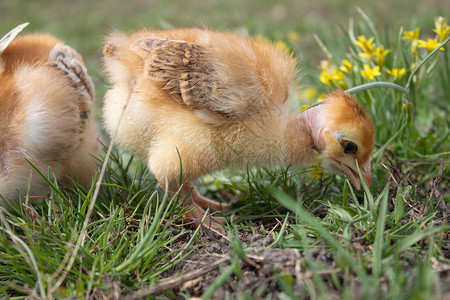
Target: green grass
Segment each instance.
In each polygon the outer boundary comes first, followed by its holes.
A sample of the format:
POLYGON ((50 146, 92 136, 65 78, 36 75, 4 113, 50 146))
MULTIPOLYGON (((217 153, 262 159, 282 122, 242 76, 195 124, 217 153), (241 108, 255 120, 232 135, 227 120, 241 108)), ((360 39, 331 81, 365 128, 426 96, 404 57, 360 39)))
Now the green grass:
MULTIPOLYGON (((336 88, 356 88, 355 95, 373 118, 376 128, 376 146, 373 153, 373 185, 357 192, 342 175, 312 174, 318 168, 267 170, 263 169, 225 170, 199 180, 201 192, 215 198, 228 197, 223 190, 239 199, 231 212, 236 216, 227 226, 229 251, 221 257, 220 274, 212 278, 202 290, 204 299, 214 299, 226 285, 225 296, 246 299, 342 298, 347 299, 438 299, 450 293, 445 273, 450 269, 449 232, 449 155, 450 43, 445 44, 445 50, 430 54, 423 49, 413 55, 410 41, 401 39, 405 32, 420 27, 420 39, 434 38, 434 16, 449 16, 450 9, 446 1, 398 1, 390 7, 365 3, 360 11, 353 7, 358 1, 318 1, 314 5, 290 1, 275 3, 268 1, 212 1, 207 3, 180 1, 122 3, 118 1, 105 2, 5 1, 0 4, 1 32, 5 33, 20 22, 31 21, 25 32, 48 31, 63 39, 82 53, 96 84, 99 107, 106 88, 100 61, 102 37, 110 27, 126 30, 142 27, 200 26, 204 23, 213 28, 266 36, 301 56, 302 88, 298 91, 301 104, 315 103, 320 94, 336 88), (361 75, 364 65, 377 66, 360 56, 361 50, 354 42, 361 35, 375 38, 374 43, 389 50, 379 75, 371 81, 361 75), (297 261, 300 273, 263 269, 262 254, 265 248, 298 249, 303 257, 297 261), (329 85, 321 83, 319 66, 322 59, 330 59, 330 68, 339 69, 344 58, 357 67, 329 85), (240 283, 249 271, 268 272, 273 281, 261 282, 252 289, 243 289, 240 283), (252 246, 247 237, 256 234, 271 238, 271 242, 261 248, 252 246), (396 79, 386 73, 394 68, 406 68, 403 77, 396 79), (317 248, 331 255, 331 263, 316 258, 317 248), (290 32, 298 32, 299 40, 293 39, 290 32), (307 94, 305 89, 314 89, 314 94, 307 94)), ((183 209, 176 196, 172 198, 162 192, 153 177, 139 160, 114 147, 105 166, 105 172, 97 174, 90 189, 79 186, 63 187, 49 178, 52 193, 32 207, 26 202, 16 206, 13 213, 0 215, 0 294, 5 298, 95 298, 131 295, 138 292, 156 299, 193 296, 192 289, 171 288, 152 297, 150 290, 181 276, 183 272, 172 271, 200 250, 215 242, 214 238, 205 238, 201 231, 183 225, 183 209)), ((106 147, 98 161, 103 163, 107 154, 106 147)))

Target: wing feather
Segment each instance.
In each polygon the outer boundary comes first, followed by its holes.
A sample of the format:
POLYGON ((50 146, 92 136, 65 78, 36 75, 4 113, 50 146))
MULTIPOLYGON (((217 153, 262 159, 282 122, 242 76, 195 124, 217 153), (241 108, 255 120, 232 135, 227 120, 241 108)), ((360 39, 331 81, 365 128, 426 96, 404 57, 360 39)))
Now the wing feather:
POLYGON ((204 46, 183 41, 164 39, 153 37, 149 37, 136 40, 129 49, 144 59, 144 76, 155 82, 159 83, 173 94, 178 94, 180 102, 193 109, 207 110, 219 118, 240 118, 257 110, 255 106, 256 101, 251 101, 247 90, 232 89, 235 84, 228 82, 219 74, 220 70, 213 55, 204 46))

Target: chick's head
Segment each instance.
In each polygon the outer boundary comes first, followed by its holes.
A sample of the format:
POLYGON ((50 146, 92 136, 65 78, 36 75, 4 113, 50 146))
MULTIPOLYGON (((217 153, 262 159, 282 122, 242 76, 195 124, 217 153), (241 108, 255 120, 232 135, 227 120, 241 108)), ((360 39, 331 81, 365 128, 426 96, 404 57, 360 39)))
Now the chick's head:
POLYGON ((349 94, 342 91, 337 91, 330 94, 321 106, 321 128, 318 133, 321 136, 315 145, 322 154, 324 164, 329 170, 344 173, 356 188, 360 190, 361 182, 358 171, 358 167, 364 180, 369 186, 371 183, 371 168, 370 157, 374 142, 374 127, 370 118, 358 102, 349 94))

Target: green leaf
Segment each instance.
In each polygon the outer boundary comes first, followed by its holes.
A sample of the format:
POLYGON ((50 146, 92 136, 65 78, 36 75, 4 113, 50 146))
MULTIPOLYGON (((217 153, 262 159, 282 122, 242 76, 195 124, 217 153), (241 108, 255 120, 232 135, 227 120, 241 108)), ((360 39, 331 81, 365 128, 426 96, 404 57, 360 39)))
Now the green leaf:
POLYGON ((386 255, 390 254, 394 252, 398 252, 404 251, 411 247, 413 245, 431 235, 436 234, 436 233, 450 230, 450 226, 440 226, 438 227, 434 227, 422 230, 406 237, 393 246, 387 251, 386 250, 386 255))
MULTIPOLYGON (((401 187, 400 186, 397 190, 396 201, 395 200, 394 213, 395 223, 398 224, 403 218, 405 207, 403 195, 404 195, 401 187)), ((408 186, 409 188, 411 187, 409 186, 408 186)))

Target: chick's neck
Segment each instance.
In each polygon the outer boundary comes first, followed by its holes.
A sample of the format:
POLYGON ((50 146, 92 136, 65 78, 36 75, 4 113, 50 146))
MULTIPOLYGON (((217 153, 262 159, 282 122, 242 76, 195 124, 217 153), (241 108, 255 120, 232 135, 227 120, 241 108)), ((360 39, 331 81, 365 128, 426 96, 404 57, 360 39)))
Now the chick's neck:
POLYGON ((293 165, 306 164, 313 158, 314 150, 320 153, 325 149, 325 145, 324 134, 327 129, 323 121, 324 116, 321 105, 314 107, 307 110, 291 120, 287 125, 286 132, 286 140, 288 147, 288 155, 287 160, 289 164, 293 165))

